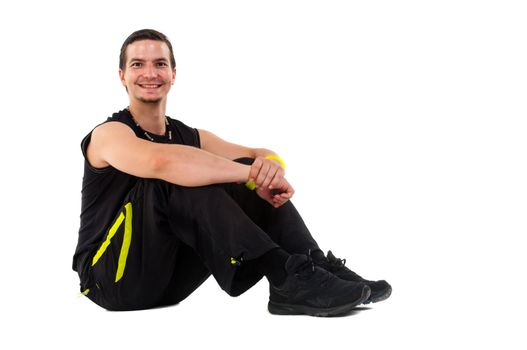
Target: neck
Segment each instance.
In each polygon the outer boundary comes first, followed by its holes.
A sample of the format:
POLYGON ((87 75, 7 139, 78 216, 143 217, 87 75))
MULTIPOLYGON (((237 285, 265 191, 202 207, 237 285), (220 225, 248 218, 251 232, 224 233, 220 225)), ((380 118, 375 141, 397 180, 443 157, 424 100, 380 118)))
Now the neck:
POLYGON ((156 103, 149 104, 138 101, 130 101, 129 110, 132 115, 134 119, 140 126, 145 131, 159 135, 162 135, 166 133, 165 126, 166 128, 165 122, 166 102, 156 103))

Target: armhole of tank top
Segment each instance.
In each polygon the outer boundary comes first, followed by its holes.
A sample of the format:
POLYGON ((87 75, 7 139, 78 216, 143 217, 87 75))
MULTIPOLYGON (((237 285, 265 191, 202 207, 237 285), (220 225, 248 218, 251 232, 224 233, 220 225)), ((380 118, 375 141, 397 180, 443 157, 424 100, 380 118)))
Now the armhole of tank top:
POLYGON ((197 146, 197 147, 201 149, 201 143, 199 131, 197 128, 194 128, 196 136, 197 146))
POLYGON ((110 164, 109 166, 102 168, 97 168, 91 165, 87 157, 87 149, 88 145, 91 140, 92 132, 91 132, 82 140, 81 147, 82 153, 86 164, 88 169, 92 172, 96 174, 101 174, 110 172, 113 168, 110 164))
MULTIPOLYGON (((90 171, 97 174, 107 173, 116 169, 110 165, 106 167, 102 168, 97 168, 91 165, 87 157, 87 147, 91 139, 92 134, 93 130, 81 141, 81 148, 85 163, 90 171)), ((97 125, 94 129, 99 126, 108 122, 114 121, 123 123, 129 127, 137 136, 137 131, 135 130, 133 125, 123 121, 125 120, 108 118, 107 120, 97 125)))
POLYGON ((182 134, 181 136, 182 127, 186 133, 186 131, 191 131, 194 135, 195 147, 202 149, 201 148, 201 141, 198 129, 188 126, 179 120, 168 117, 169 122, 172 129, 179 134, 182 139, 182 142, 184 139, 182 134))

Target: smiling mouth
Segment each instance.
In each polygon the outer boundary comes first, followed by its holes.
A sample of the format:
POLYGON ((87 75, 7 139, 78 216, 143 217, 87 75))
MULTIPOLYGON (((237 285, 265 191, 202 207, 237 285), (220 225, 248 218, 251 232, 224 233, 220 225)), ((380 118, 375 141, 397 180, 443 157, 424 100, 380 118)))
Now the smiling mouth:
POLYGON ((152 89, 161 87, 161 84, 138 84, 140 87, 148 89, 152 89))

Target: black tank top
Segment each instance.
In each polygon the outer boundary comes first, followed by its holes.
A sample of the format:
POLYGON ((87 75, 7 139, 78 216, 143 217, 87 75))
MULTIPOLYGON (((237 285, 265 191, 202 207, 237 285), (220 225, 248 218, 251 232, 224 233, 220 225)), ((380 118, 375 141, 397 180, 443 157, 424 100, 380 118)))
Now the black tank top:
MULTIPOLYGON (((109 226, 123 203, 125 197, 136 183, 139 178, 120 171, 110 166, 103 168, 95 168, 90 165, 87 159, 87 148, 90 141, 92 131, 81 141, 81 147, 84 158, 84 173, 82 185, 82 196, 79 233, 77 246, 73 259, 73 270, 81 272, 89 253, 94 251, 100 244, 109 226)), ((181 144, 200 148, 200 141, 197 129, 189 127, 177 120, 166 117, 169 122, 168 127, 172 135, 172 141, 166 136, 161 136, 149 133, 153 141, 148 139, 144 132, 134 121, 128 109, 124 109, 108 118, 104 123, 112 121, 122 122, 132 128, 137 137, 154 142, 181 144)))

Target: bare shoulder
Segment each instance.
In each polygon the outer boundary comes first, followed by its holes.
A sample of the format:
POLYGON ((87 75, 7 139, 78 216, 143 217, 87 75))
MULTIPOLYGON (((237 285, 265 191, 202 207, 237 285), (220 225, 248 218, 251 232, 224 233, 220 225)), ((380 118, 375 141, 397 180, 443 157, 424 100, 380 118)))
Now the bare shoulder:
POLYGON ((117 134, 120 136, 128 136, 132 137, 135 135, 132 129, 128 126, 121 122, 115 121, 111 121, 102 124, 96 127, 92 132, 92 139, 101 139, 103 140, 108 137, 112 137, 117 134))
POLYGON ((110 164, 104 160, 102 156, 103 152, 106 147, 111 147, 115 140, 120 140, 121 142, 125 142, 130 138, 134 138, 135 135, 131 128, 121 122, 114 121, 110 122, 104 123, 95 128, 92 132, 90 143, 88 144, 86 153, 89 163, 96 168, 104 168, 109 166, 110 164))
POLYGON ((207 137, 212 134, 212 133, 206 130, 202 129, 198 129, 200 128, 196 129, 198 131, 200 139, 206 138, 207 137))

